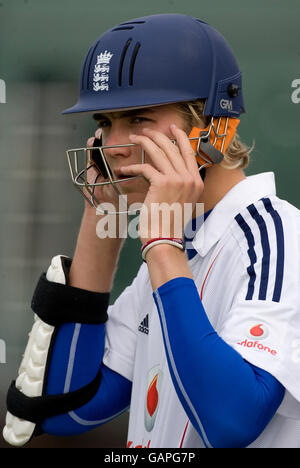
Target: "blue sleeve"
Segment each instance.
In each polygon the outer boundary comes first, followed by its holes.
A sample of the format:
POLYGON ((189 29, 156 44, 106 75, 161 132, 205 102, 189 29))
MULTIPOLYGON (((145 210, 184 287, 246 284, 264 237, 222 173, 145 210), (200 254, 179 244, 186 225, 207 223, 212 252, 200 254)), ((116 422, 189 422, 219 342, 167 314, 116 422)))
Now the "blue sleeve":
POLYGON ((259 436, 276 412, 283 398, 285 389, 271 374, 245 361, 240 354, 220 338, 213 328, 205 312, 194 281, 188 278, 176 278, 161 286, 153 293, 160 319, 166 353, 171 376, 177 394, 190 420, 207 447, 234 448, 246 447, 259 436))
POLYGON ((61 435, 72 435, 82 433, 97 427, 119 415, 129 407, 131 392, 131 382, 107 367, 102 363, 105 335, 105 324, 95 325, 88 325, 69 323, 59 327, 55 337, 48 371, 46 391, 46 395, 66 393, 81 388, 94 379, 100 368, 102 376, 99 388, 95 396, 86 404, 68 413, 46 419, 42 425, 42 430, 48 434, 61 435))

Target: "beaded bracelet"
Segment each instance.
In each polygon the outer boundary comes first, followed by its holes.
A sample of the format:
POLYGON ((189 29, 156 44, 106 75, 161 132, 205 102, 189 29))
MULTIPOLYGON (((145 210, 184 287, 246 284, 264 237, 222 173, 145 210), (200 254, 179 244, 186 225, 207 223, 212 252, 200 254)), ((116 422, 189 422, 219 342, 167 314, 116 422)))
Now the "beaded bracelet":
POLYGON ((149 250, 154 246, 160 244, 167 244, 172 245, 178 248, 183 251, 185 248, 183 240, 178 238, 153 238, 155 239, 151 239, 142 245, 141 250, 142 258, 145 263, 146 261, 146 255, 149 250))

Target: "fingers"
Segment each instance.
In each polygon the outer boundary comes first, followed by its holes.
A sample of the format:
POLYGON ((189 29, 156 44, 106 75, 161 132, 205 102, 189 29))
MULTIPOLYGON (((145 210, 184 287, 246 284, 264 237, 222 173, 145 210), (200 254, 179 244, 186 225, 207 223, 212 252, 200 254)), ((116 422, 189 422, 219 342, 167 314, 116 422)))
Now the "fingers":
MULTIPOLYGON (((143 133, 147 136, 142 138, 138 140, 142 146, 148 141, 152 142, 153 148, 155 147, 160 150, 160 151, 155 154, 151 153, 147 153, 155 164, 158 169, 161 170, 163 166, 165 170, 161 172, 167 173, 172 170, 177 172, 183 174, 186 169, 186 166, 178 147, 173 143, 171 139, 161 132, 150 129, 144 128, 143 133)), ((148 150, 151 150, 150 145, 148 145, 148 150)), ((145 145, 144 149, 147 151, 145 145)))
POLYGON ((89 139, 88 137, 87 143, 87 147, 89 148, 93 147, 94 143, 95 137, 90 137, 89 139))
POLYGON ((134 176, 141 175, 151 183, 155 181, 156 179, 160 177, 160 173, 153 167, 149 164, 145 163, 143 164, 137 164, 129 165, 124 167, 120 167, 120 171, 125 174, 130 176, 134 176))
POLYGON ((181 175, 185 174, 188 172, 197 176, 198 174, 198 168, 194 152, 191 146, 188 138, 185 132, 173 124, 170 128, 175 140, 178 142, 176 146, 167 136, 160 132, 145 128, 143 130, 144 135, 131 135, 130 140, 135 143, 141 145, 157 169, 161 172, 165 174, 175 171, 181 175))
MULTIPOLYGON (((175 170, 166 154, 166 142, 163 143, 164 135, 157 132, 152 131, 154 130, 143 129, 143 133, 146 135, 129 135, 130 141, 136 144, 141 145, 145 152, 151 160, 155 167, 162 173, 166 174, 175 170)), ((170 140, 165 137, 168 142, 174 147, 170 141, 170 140)))
POLYGON ((94 145, 95 138, 96 139, 100 139, 102 134, 102 130, 103 129, 99 128, 95 131, 94 137, 92 137, 88 138, 87 143, 87 147, 93 147, 94 145))
POLYGON ((170 128, 176 140, 181 154, 187 168, 190 173, 199 173, 195 153, 185 132, 177 127, 176 125, 172 124, 170 128))

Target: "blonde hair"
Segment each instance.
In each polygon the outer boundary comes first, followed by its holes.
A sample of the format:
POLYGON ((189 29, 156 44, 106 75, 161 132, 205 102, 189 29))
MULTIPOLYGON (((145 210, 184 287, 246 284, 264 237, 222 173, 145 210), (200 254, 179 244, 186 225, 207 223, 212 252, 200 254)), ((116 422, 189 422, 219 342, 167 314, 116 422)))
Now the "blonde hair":
MULTIPOLYGON (((254 146, 249 147, 241 141, 238 134, 236 133, 225 153, 223 161, 220 164, 221 167, 232 170, 237 168, 244 169, 248 166, 250 158, 250 154, 253 150, 254 146)), ((177 110, 182 114, 186 124, 186 132, 189 134, 193 126, 198 125, 206 127, 209 124, 211 117, 203 115, 205 101, 199 100, 195 101, 180 103, 176 103, 177 110)))

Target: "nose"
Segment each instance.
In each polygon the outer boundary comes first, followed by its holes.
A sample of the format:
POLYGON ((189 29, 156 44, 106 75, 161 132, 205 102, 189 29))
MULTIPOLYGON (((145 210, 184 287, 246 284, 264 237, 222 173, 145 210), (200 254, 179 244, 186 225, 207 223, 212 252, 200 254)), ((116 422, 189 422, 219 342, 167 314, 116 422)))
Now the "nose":
POLYGON ((126 145, 131 144, 128 131, 123 131, 125 130, 116 125, 116 126, 112 125, 110 129, 108 134, 104 134, 102 138, 103 145, 109 148, 104 148, 104 152, 107 157, 115 159, 121 157, 129 157, 131 153, 131 146, 118 146, 121 145, 126 145))

